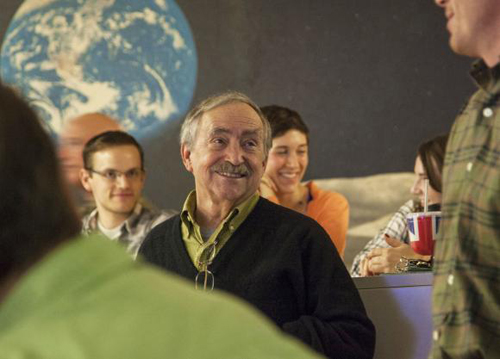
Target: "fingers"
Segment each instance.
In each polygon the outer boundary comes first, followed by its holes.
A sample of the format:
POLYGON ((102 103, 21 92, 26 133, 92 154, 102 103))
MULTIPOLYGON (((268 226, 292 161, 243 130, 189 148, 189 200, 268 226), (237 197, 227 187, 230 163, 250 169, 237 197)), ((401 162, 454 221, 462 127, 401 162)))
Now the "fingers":
POLYGON ((374 249, 368 253, 366 257, 367 259, 371 259, 375 257, 382 256, 385 250, 384 248, 376 248, 374 249))
POLYGON ((373 274, 369 269, 369 260, 366 258, 362 260, 360 264, 360 268, 361 276, 365 277, 368 276, 372 276, 373 274))
POLYGON ((394 263, 392 263, 388 261, 383 257, 376 257, 369 261, 367 271, 371 272, 374 276, 375 275, 383 273, 391 273, 395 272, 395 270, 394 263))
POLYGON ((396 248, 402 245, 403 243, 403 242, 386 234, 384 234, 386 243, 391 246, 391 247, 396 248))

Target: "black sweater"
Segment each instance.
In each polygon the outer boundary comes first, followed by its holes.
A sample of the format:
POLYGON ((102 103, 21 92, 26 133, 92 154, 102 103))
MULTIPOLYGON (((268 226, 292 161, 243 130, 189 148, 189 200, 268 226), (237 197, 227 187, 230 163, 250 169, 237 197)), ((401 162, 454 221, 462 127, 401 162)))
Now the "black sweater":
MULTIPOLYGON (((343 263, 326 232, 312 219, 260 198, 255 208, 222 248, 209 268, 214 275, 216 288, 227 291, 244 299, 256 306, 286 332, 297 337, 318 351, 332 358, 371 358, 374 352, 375 330, 366 313, 358 292, 343 263)), ((184 277, 193 282, 197 273, 183 242, 180 217, 178 215, 157 226, 148 234, 139 252, 150 262, 184 277)))

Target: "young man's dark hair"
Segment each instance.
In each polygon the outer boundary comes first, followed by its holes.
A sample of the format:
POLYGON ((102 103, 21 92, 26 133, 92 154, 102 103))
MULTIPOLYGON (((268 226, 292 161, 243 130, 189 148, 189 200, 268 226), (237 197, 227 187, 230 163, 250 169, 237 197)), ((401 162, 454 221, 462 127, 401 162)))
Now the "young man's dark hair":
POLYGON ((303 121, 299 113, 291 109, 284 107, 276 105, 268 105, 260 108, 262 112, 269 122, 271 126, 272 138, 279 137, 287 132, 292 129, 297 130, 302 133, 306 136, 307 140, 309 140, 309 130, 307 126, 303 121))
POLYGON ((11 89, 0 83, 0 281, 15 273, 23 271, 60 243, 78 234, 80 230, 80 222, 70 201, 63 183, 53 143, 43 129, 33 111, 11 89))
POLYGON ((92 155, 95 153, 111 147, 121 146, 126 145, 131 145, 136 147, 139 152, 141 161, 141 169, 144 170, 144 153, 142 148, 140 144, 136 141, 134 137, 125 132, 121 131, 107 131, 96 136, 90 139, 85 145, 82 153, 83 157, 84 169, 92 169, 92 155))

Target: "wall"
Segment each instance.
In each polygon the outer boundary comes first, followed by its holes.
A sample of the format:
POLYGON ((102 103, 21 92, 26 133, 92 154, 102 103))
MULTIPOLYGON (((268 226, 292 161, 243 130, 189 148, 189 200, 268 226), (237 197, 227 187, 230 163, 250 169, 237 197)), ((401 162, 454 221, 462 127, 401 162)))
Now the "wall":
MULTIPOLYGON (((247 93, 260 105, 279 104, 292 107, 301 113, 311 129, 311 160, 307 178, 350 177, 380 173, 412 170, 416 148, 419 142, 436 134, 448 131, 458 109, 474 88, 466 75, 471 60, 457 57, 448 49, 444 13, 430 1, 412 0, 345 0, 341 1, 255 0, 177 0, 190 22, 197 46, 199 61, 199 71, 195 102, 217 92, 232 88, 247 93)), ((146 195, 160 206, 178 208, 193 184, 190 175, 185 172, 179 158, 176 129, 160 134, 144 143, 149 171, 146 195)), ((3 0, 0 15, 0 39, 21 0, 3 0)))

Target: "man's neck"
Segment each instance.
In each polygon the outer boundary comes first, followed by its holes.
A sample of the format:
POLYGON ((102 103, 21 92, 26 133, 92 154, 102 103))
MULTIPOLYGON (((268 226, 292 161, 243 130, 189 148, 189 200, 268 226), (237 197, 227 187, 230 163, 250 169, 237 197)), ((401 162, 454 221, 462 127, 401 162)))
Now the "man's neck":
POLYGON ((201 227, 209 229, 215 229, 228 215, 235 207, 244 202, 247 198, 238 202, 224 201, 218 202, 207 200, 200 201, 197 196, 196 202, 197 200, 195 215, 197 224, 201 227))
POLYGON ((480 56, 488 67, 491 68, 495 67, 500 61, 500 42, 498 38, 498 34, 500 30, 500 22, 495 29, 491 29, 482 37, 482 41, 478 44, 480 51, 480 56))
POLYGON ((492 56, 484 56, 483 59, 484 63, 490 68, 491 68, 495 67, 499 62, 500 64, 500 55, 493 55, 492 53, 492 56))
POLYGON ((98 220, 101 226, 102 226, 107 229, 111 229, 115 228, 124 222, 131 216, 132 212, 130 213, 111 213, 107 211, 98 209, 98 220))

